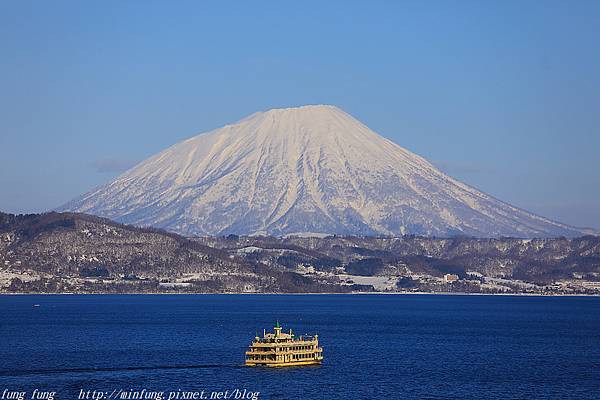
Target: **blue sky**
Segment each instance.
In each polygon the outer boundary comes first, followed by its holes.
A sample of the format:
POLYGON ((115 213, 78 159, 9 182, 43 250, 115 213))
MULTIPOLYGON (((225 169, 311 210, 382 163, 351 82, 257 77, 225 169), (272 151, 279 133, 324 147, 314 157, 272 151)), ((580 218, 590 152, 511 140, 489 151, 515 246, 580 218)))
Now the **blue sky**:
POLYGON ((449 174, 514 205, 566 223, 600 228, 600 1, 372 1, 176 2, 130 1, 3 1, 0 8, 0 211, 35 212, 51 209, 119 174, 125 168, 183 139, 237 120, 255 111, 307 104, 335 104, 376 131, 437 164, 449 174))

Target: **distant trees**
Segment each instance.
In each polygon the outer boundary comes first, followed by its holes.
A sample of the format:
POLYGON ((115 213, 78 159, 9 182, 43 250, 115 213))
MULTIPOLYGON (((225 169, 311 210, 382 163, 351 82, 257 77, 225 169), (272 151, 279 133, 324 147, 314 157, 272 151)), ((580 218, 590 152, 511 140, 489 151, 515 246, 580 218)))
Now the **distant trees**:
POLYGON ((345 268, 346 272, 351 275, 370 276, 376 275, 383 270, 384 266, 383 260, 379 258, 365 258, 348 263, 345 268))

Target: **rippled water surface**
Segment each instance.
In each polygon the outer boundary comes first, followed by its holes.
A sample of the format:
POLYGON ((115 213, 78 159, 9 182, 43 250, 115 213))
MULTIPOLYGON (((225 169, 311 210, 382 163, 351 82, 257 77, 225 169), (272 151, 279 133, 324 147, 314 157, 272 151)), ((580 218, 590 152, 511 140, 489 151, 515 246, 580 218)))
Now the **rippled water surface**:
POLYGON ((116 295, 112 296, 0 296, 0 397, 4 389, 31 391, 35 389, 56 391, 61 399, 77 398, 81 389, 113 393, 117 390, 179 391, 221 391, 237 389, 258 392, 261 399, 395 399, 418 398, 443 399, 459 398, 484 399, 600 398, 600 298, 582 297, 545 297, 402 295, 207 295, 188 296, 116 295), (243 367, 243 353, 257 331, 272 327, 276 320, 298 333, 318 333, 325 352, 325 363, 318 367, 272 369, 243 367))

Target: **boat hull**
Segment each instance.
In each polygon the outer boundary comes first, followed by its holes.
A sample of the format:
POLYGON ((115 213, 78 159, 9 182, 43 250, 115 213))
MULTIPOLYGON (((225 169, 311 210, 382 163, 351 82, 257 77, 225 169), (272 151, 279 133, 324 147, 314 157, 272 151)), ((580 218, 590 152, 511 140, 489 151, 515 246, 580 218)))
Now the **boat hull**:
POLYGON ((247 361, 245 366, 258 367, 288 367, 299 366, 320 365, 322 362, 322 360, 303 360, 305 361, 281 362, 259 362, 247 361))

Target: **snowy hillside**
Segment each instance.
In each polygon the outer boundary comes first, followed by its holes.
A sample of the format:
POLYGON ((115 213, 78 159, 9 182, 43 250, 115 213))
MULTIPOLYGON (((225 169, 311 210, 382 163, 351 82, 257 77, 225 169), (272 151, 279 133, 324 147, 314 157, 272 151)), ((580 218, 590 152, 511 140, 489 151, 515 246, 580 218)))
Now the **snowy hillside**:
POLYGON ((320 105, 274 110, 254 114, 234 124, 185 140, 142 162, 113 181, 70 202, 60 209, 94 214, 126 223, 164 228, 184 235, 261 234, 277 235, 302 234, 394 235, 411 234, 444 236, 453 235, 538 237, 557 236, 577 236, 586 232, 529 213, 493 198, 444 174, 427 161, 379 135, 337 107, 320 105))

